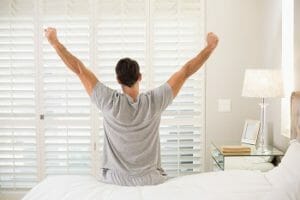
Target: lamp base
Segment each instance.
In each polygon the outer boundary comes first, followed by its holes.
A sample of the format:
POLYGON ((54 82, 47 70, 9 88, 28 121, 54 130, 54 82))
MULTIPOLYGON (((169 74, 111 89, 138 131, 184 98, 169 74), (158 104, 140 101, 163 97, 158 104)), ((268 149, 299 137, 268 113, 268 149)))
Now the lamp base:
POLYGON ((268 129, 267 131, 266 111, 266 107, 269 105, 265 103, 265 99, 263 98, 262 97, 262 102, 263 103, 259 104, 261 108, 261 112, 260 119, 261 123, 259 137, 259 141, 258 146, 256 152, 263 155, 268 154, 272 151, 268 150, 268 146, 266 145, 266 141, 265 137, 267 136, 268 129))

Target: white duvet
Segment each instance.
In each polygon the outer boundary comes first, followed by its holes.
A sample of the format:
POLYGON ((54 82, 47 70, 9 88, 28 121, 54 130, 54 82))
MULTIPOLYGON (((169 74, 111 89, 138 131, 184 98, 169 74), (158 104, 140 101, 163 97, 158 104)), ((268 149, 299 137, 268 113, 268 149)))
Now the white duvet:
POLYGON ((165 200, 169 199, 176 200, 226 200, 257 200, 264 199, 272 190, 272 184, 269 182, 264 174, 256 171, 227 171, 225 172, 219 172, 205 173, 196 175, 192 175, 171 179, 160 185, 152 186, 130 187, 119 186, 107 184, 97 181, 93 176, 74 176, 70 175, 56 176, 50 176, 48 177, 34 188, 25 196, 23 200, 122 200, 165 200))
POLYGON ((258 171, 249 171, 243 170, 215 172, 192 175, 171 179, 162 184, 153 186, 127 187, 107 184, 97 181, 97 179, 91 176, 74 176, 70 175, 56 176, 49 176, 30 191, 22 200, 300 200, 300 142, 293 142, 290 146, 280 165, 267 173, 263 173, 258 171))

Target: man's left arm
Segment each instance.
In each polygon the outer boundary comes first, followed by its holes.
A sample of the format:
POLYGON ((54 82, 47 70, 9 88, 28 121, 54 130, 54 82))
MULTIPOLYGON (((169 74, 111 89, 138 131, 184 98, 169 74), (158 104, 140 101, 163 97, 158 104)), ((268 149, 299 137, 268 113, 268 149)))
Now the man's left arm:
POLYGON ((45 35, 52 46, 60 57, 70 70, 72 70, 80 79, 85 88, 85 89, 91 97, 93 89, 99 80, 97 78, 94 73, 93 73, 88 69, 86 68, 82 62, 68 51, 59 41, 57 37, 56 29, 54 28, 49 28, 45 29, 45 35))
POLYGON ((173 74, 167 82, 171 87, 173 92, 173 96, 176 97, 186 80, 201 68, 206 61, 210 56, 218 44, 218 38, 215 34, 211 33, 207 33, 207 46, 196 56, 190 60, 178 71, 173 74))

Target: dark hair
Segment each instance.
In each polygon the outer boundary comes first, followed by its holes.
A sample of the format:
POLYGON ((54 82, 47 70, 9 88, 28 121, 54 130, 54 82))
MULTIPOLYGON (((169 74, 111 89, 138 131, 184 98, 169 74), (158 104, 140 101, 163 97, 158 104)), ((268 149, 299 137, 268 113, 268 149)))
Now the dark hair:
POLYGON ((138 64, 135 60, 128 58, 123 58, 119 60, 116 66, 115 71, 118 79, 122 85, 127 85, 125 86, 131 87, 135 84, 141 74, 140 73, 140 69, 138 64))

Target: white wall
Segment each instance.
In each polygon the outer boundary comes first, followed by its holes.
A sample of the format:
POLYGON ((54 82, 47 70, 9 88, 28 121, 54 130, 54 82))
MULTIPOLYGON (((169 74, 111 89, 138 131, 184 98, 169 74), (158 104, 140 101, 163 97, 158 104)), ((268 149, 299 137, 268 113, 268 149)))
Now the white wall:
POLYGON ((207 0, 207 31, 213 31, 219 36, 220 40, 219 45, 214 54, 208 62, 206 67, 207 73, 206 110, 206 170, 211 170, 210 142, 215 141, 224 143, 234 141, 239 142, 242 134, 244 123, 246 119, 259 119, 259 108, 257 99, 253 99, 241 97, 244 74, 245 68, 258 67, 263 67, 265 55, 264 50, 266 36, 263 34, 264 30, 264 18, 265 0, 207 0), (232 109, 230 113, 219 113, 217 109, 217 101, 221 98, 229 98, 232 102, 232 109))

